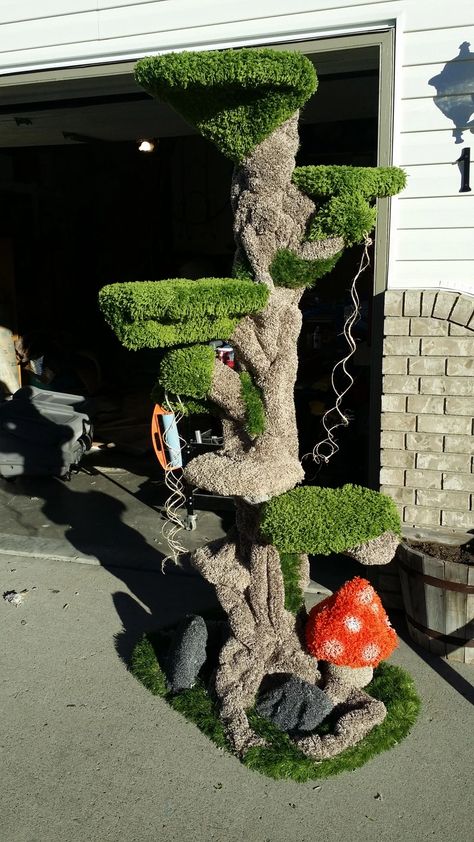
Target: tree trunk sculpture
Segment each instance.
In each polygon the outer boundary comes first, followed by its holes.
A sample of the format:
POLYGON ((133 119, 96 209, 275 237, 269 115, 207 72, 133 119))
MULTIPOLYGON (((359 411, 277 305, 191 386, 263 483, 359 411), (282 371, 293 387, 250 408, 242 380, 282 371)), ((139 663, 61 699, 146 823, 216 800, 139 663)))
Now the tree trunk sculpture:
MULTIPOLYGON (((223 315, 219 309, 227 306, 224 295, 216 302, 205 299, 203 281, 194 282, 193 290, 202 285, 203 302, 201 314, 192 313, 186 328, 191 335, 197 317, 202 318, 202 341, 227 338, 235 349, 236 369, 225 366, 208 346, 193 347, 194 335, 180 340, 191 347, 168 352, 159 379, 161 387, 182 400, 210 400, 222 418, 223 445, 219 452, 196 456, 185 468, 185 478, 194 486, 235 498, 236 525, 227 538, 195 551, 192 564, 212 586, 227 617, 231 635, 221 650, 215 682, 220 714, 233 748, 241 754, 260 742, 249 725, 246 711, 253 705, 266 675, 291 674, 312 684, 324 684, 316 658, 307 651, 303 642, 304 608, 294 613, 285 608, 285 586, 281 563, 282 548, 290 552, 302 592, 308 580, 308 553, 321 551, 317 536, 291 542, 292 519, 286 525, 284 508, 292 502, 287 496, 302 480, 293 394, 297 370, 297 341, 301 326, 300 299, 305 286, 330 270, 346 246, 360 239, 373 226, 375 197, 395 193, 403 186, 403 174, 394 168, 365 170, 346 167, 308 167, 295 170, 299 109, 316 88, 313 66, 301 54, 259 50, 167 55, 139 62, 137 80, 151 93, 170 103, 235 162, 231 193, 236 249, 234 268, 236 290, 259 284, 266 304, 249 308, 246 315, 229 296, 227 312, 232 324, 226 335, 213 335, 212 320, 223 315), (290 546, 283 548, 271 524, 281 500, 284 535, 289 535, 290 546), (252 422, 249 396, 243 387, 244 376, 261 423, 252 422)), ((143 330, 142 344, 172 345, 174 341, 150 339, 149 324, 154 320, 180 325, 180 314, 169 305, 142 307, 138 284, 107 287, 101 294, 101 309, 124 342, 132 329, 143 330)), ((390 561, 397 544, 397 518, 393 504, 386 497, 375 520, 370 511, 362 524, 358 512, 341 549, 370 564, 390 561)), ((357 710, 357 715, 344 714, 341 727, 345 737, 320 742, 310 737, 298 743, 304 753, 326 756, 358 741, 384 714, 360 689, 349 688, 345 695, 357 710)), ((317 512, 305 495, 299 517, 312 525, 317 512)), ((340 531, 337 512, 328 499, 327 517, 336 536, 340 531)), ((186 281, 171 281, 177 302, 186 281)), ((149 284, 143 295, 152 303, 155 284, 149 284)), ((371 506, 376 492, 367 492, 364 500, 371 506)), ((353 489, 339 490, 350 499, 353 489)), ((129 348, 141 345, 129 339, 129 348)))

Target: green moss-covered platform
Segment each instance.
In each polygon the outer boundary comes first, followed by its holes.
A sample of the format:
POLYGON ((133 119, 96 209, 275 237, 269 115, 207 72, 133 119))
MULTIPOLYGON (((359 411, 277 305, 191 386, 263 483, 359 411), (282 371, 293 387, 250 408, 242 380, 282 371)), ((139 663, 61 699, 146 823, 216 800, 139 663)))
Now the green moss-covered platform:
MULTIPOLYGON (((398 667, 384 662, 376 669, 373 680, 366 691, 375 698, 383 701, 387 708, 387 718, 356 746, 343 752, 335 758, 317 762, 303 755, 292 742, 287 735, 253 711, 249 712, 249 719, 255 731, 267 740, 268 745, 251 749, 243 760, 244 765, 274 779, 292 779, 299 782, 327 777, 362 766, 373 756, 390 749, 406 737, 418 715, 420 703, 411 678, 405 671, 398 667)), ((160 667, 157 654, 163 649, 163 634, 158 633, 145 635, 136 645, 132 656, 131 671, 153 694, 161 696, 177 711, 194 724, 219 747, 231 751, 218 716, 215 704, 207 691, 203 682, 199 681, 192 689, 183 691, 173 697, 167 690, 164 676, 160 667)), ((331 727, 331 715, 318 729, 318 733, 326 733, 331 727)))

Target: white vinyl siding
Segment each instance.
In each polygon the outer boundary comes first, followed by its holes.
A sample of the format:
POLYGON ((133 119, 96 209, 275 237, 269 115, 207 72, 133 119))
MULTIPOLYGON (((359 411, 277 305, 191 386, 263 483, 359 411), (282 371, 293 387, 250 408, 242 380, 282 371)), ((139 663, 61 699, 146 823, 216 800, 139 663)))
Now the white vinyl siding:
POLYGON ((0 18, 2 24, 13 23, 19 22, 24 24, 28 21, 48 18, 52 17, 59 18, 62 16, 72 14, 76 15, 85 12, 97 12, 98 5, 96 0, 31 0, 19 3, 18 0, 0 0, 0 18))
MULTIPOLYGON (((444 0, 435 4, 417 3, 426 11, 423 19, 415 21, 410 2, 406 4, 405 31, 401 47, 401 65, 399 74, 398 135, 396 142, 395 162, 404 168, 408 176, 408 187, 397 199, 395 213, 397 231, 394 235, 395 246, 391 252, 389 285, 394 288, 412 288, 425 287, 444 288, 474 293, 474 192, 460 193, 461 175, 457 161, 464 147, 471 147, 471 186, 474 186, 474 138, 469 129, 464 130, 462 143, 456 144, 453 135, 454 124, 436 107, 433 98, 438 91, 428 82, 443 70, 446 63, 458 56, 460 44, 467 42, 474 44, 474 3, 450 4, 444 0)), ((472 69, 468 94, 474 87, 474 59, 462 63, 472 69)))
MULTIPOLYGON (((416 261, 410 260, 398 260, 396 267, 396 282, 390 286, 394 289, 420 289, 465 290, 473 294, 474 283, 473 278, 473 260, 452 258, 448 261, 435 261, 422 258, 416 261)), ((419 243, 425 245, 421 237, 419 243)))
POLYGON ((21 3, 0 0, 0 67, 15 69, 73 61, 113 60, 116 56, 138 56, 147 53, 174 49, 195 48, 248 41, 283 40, 308 33, 324 35, 357 26, 365 28, 393 20, 403 1, 381 0, 374 2, 341 2, 337 0, 232 0, 147 0, 133 2, 78 0, 77 14, 73 14, 74 0, 25 0, 21 3), (35 36, 37 22, 45 17, 51 30, 47 48, 40 34, 35 36), (95 34, 91 34, 90 21, 94 21, 95 34), (25 40, 21 44, 21 31, 25 40))
POLYGON ((474 193, 459 193, 461 177, 456 161, 464 145, 472 148, 471 180, 474 185, 474 135, 467 130, 462 144, 454 144, 453 125, 434 104, 435 88, 427 82, 458 54, 460 44, 469 41, 474 52, 474 3, 470 0, 368 0, 197 0, 22 0, 0 0, 0 74, 45 68, 133 59, 142 55, 175 49, 199 49, 242 44, 275 43, 348 34, 395 26, 396 32, 394 163, 403 167, 409 176, 407 190, 393 202, 388 285, 393 288, 428 287, 474 292, 474 193))
POLYGON ((415 197, 404 205, 402 219, 397 230, 442 229, 459 229, 458 219, 459 205, 460 200, 464 202, 461 208, 463 227, 472 229, 474 225, 474 201, 469 201, 470 193, 453 196, 443 196, 424 198, 415 197))

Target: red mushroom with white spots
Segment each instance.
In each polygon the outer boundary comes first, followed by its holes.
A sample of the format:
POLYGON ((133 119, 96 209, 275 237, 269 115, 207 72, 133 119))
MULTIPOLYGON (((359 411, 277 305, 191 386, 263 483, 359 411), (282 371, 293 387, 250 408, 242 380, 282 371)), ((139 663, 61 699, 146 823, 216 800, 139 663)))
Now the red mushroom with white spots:
POLYGON ((357 577, 344 584, 335 594, 316 605, 310 612, 305 631, 307 648, 314 656, 337 666, 357 668, 376 666, 380 661, 388 657, 397 645, 397 636, 390 623, 379 597, 370 583, 364 579, 357 577))
POLYGON ((299 740, 298 745, 305 754, 319 760, 334 756, 344 749, 357 743, 374 727, 382 722, 386 715, 386 708, 382 702, 372 698, 361 689, 371 681, 374 666, 389 656, 397 645, 397 636, 373 587, 367 580, 357 577, 344 584, 335 594, 313 607, 309 615, 305 631, 307 648, 312 655, 321 660, 322 689, 338 708, 339 714, 333 733, 322 735, 312 734, 299 740))

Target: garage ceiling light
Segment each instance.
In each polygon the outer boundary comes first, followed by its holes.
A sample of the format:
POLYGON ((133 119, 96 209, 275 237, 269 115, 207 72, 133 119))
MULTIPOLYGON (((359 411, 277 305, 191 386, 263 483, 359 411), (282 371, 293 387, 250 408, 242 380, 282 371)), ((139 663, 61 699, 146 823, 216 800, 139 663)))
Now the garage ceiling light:
POLYGON ((138 141, 138 149, 140 152, 149 153, 153 152, 155 148, 155 141, 147 139, 143 139, 138 141))

